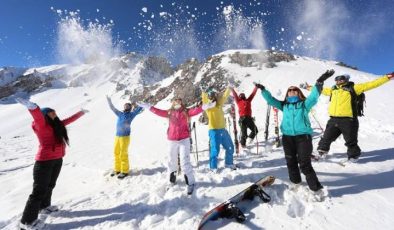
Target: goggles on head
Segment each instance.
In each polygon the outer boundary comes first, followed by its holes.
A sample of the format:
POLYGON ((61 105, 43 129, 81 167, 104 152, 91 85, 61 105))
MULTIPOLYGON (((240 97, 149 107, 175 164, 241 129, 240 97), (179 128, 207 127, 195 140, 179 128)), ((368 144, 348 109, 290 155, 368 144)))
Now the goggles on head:
POLYGON ((335 77, 335 81, 349 81, 350 77, 350 75, 346 74, 342 75, 340 75, 335 77))

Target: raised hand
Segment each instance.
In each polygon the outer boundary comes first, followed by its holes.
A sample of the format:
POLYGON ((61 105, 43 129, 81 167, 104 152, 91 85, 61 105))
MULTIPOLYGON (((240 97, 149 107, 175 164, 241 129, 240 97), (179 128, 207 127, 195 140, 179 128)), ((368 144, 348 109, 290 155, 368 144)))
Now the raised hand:
POLYGON ((149 110, 152 106, 151 104, 143 102, 136 102, 137 105, 145 109, 149 110))
POLYGON ((34 103, 28 100, 21 98, 16 98, 15 100, 19 103, 23 105, 30 110, 32 110, 38 107, 37 106, 35 103, 34 103))
POLYGON ((202 108, 204 111, 214 107, 216 106, 216 101, 215 101, 205 104, 202 105, 202 108))
POLYGON ((394 72, 386 74, 390 80, 394 79, 394 72))
POLYGON ((85 114, 91 111, 89 111, 89 110, 81 108, 81 112, 83 112, 85 114))
POLYGON ((258 83, 254 83, 256 87, 263 91, 264 89, 265 91, 265 89, 264 85, 258 83))
POLYGON ((326 80, 334 74, 336 72, 332 69, 330 70, 328 70, 320 76, 317 80, 318 83, 324 83, 325 79, 326 80))

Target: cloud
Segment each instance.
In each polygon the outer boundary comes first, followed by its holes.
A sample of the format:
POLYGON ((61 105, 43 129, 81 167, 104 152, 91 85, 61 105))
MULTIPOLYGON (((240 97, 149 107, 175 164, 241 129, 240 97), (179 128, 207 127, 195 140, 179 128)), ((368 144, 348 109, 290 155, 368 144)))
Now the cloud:
POLYGON ((290 22, 295 38, 301 35, 310 39, 294 39, 293 43, 297 50, 306 55, 313 57, 322 58, 335 59, 342 50, 346 47, 351 47, 356 49, 361 48, 376 40, 385 29, 386 25, 390 24, 383 15, 376 14, 377 9, 368 6, 363 9, 350 9, 351 5, 345 5, 344 1, 313 0, 304 0, 296 6, 295 17, 290 17, 290 22))

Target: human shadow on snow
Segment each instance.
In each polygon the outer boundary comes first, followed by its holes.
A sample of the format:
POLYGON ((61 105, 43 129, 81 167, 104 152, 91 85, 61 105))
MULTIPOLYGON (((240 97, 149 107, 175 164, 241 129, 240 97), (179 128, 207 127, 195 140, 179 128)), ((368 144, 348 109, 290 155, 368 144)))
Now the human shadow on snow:
MULTIPOLYGON (((178 212, 182 210, 186 213, 194 213, 199 210, 199 215, 203 213, 204 203, 197 197, 193 197, 193 201, 184 196, 180 196, 169 200, 164 200, 156 204, 148 204, 141 202, 130 204, 123 204, 112 208, 104 209, 93 209, 77 211, 67 210, 62 210, 52 217, 61 217, 63 220, 68 218, 70 220, 62 223, 50 223, 46 224, 45 228, 52 229, 67 229, 87 227, 92 227, 109 221, 128 222, 134 220, 139 224, 148 216, 156 215, 161 216, 164 218, 170 217, 178 212), (81 217, 92 217, 90 218, 81 220, 81 217)), ((204 201, 205 197, 203 197, 204 201)))
POLYGON ((152 168, 145 168, 136 170, 134 174, 137 175, 143 175, 150 176, 154 175, 158 173, 162 173, 166 171, 167 169, 165 167, 161 166, 160 167, 152 168))
MULTIPOLYGON (((332 173, 318 172, 318 175, 332 176, 336 177, 340 176, 342 178, 336 180, 323 182, 323 184, 329 186, 330 195, 333 197, 340 197, 344 195, 357 194, 361 193, 365 191, 380 189, 390 188, 394 187, 394 170, 388 170, 381 172, 368 174, 350 173, 332 173)), ((389 149, 376 150, 368 152, 363 152, 361 156, 359 161, 352 166, 354 167, 361 166, 368 163, 384 162, 390 160, 394 160, 394 147, 389 149)), ((332 155, 335 156, 336 154, 332 155)))

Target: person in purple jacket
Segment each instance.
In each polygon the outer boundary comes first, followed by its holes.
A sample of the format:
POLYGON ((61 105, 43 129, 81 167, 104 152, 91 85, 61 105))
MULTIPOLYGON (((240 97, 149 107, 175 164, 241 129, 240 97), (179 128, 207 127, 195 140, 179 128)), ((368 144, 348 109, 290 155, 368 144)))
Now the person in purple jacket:
POLYGON ((187 190, 188 195, 192 194, 195 186, 195 180, 191 163, 190 162, 190 136, 189 123, 190 117, 200 114, 203 110, 201 105, 195 108, 187 109, 180 98, 173 99, 171 109, 166 110, 159 109, 147 103, 140 102, 136 104, 146 109, 161 117, 167 118, 169 121, 169 126, 167 132, 167 137, 170 143, 168 167, 170 175, 170 182, 174 184, 176 181, 176 174, 178 163, 178 153, 180 156, 180 164, 183 171, 186 183, 188 185, 187 190))

